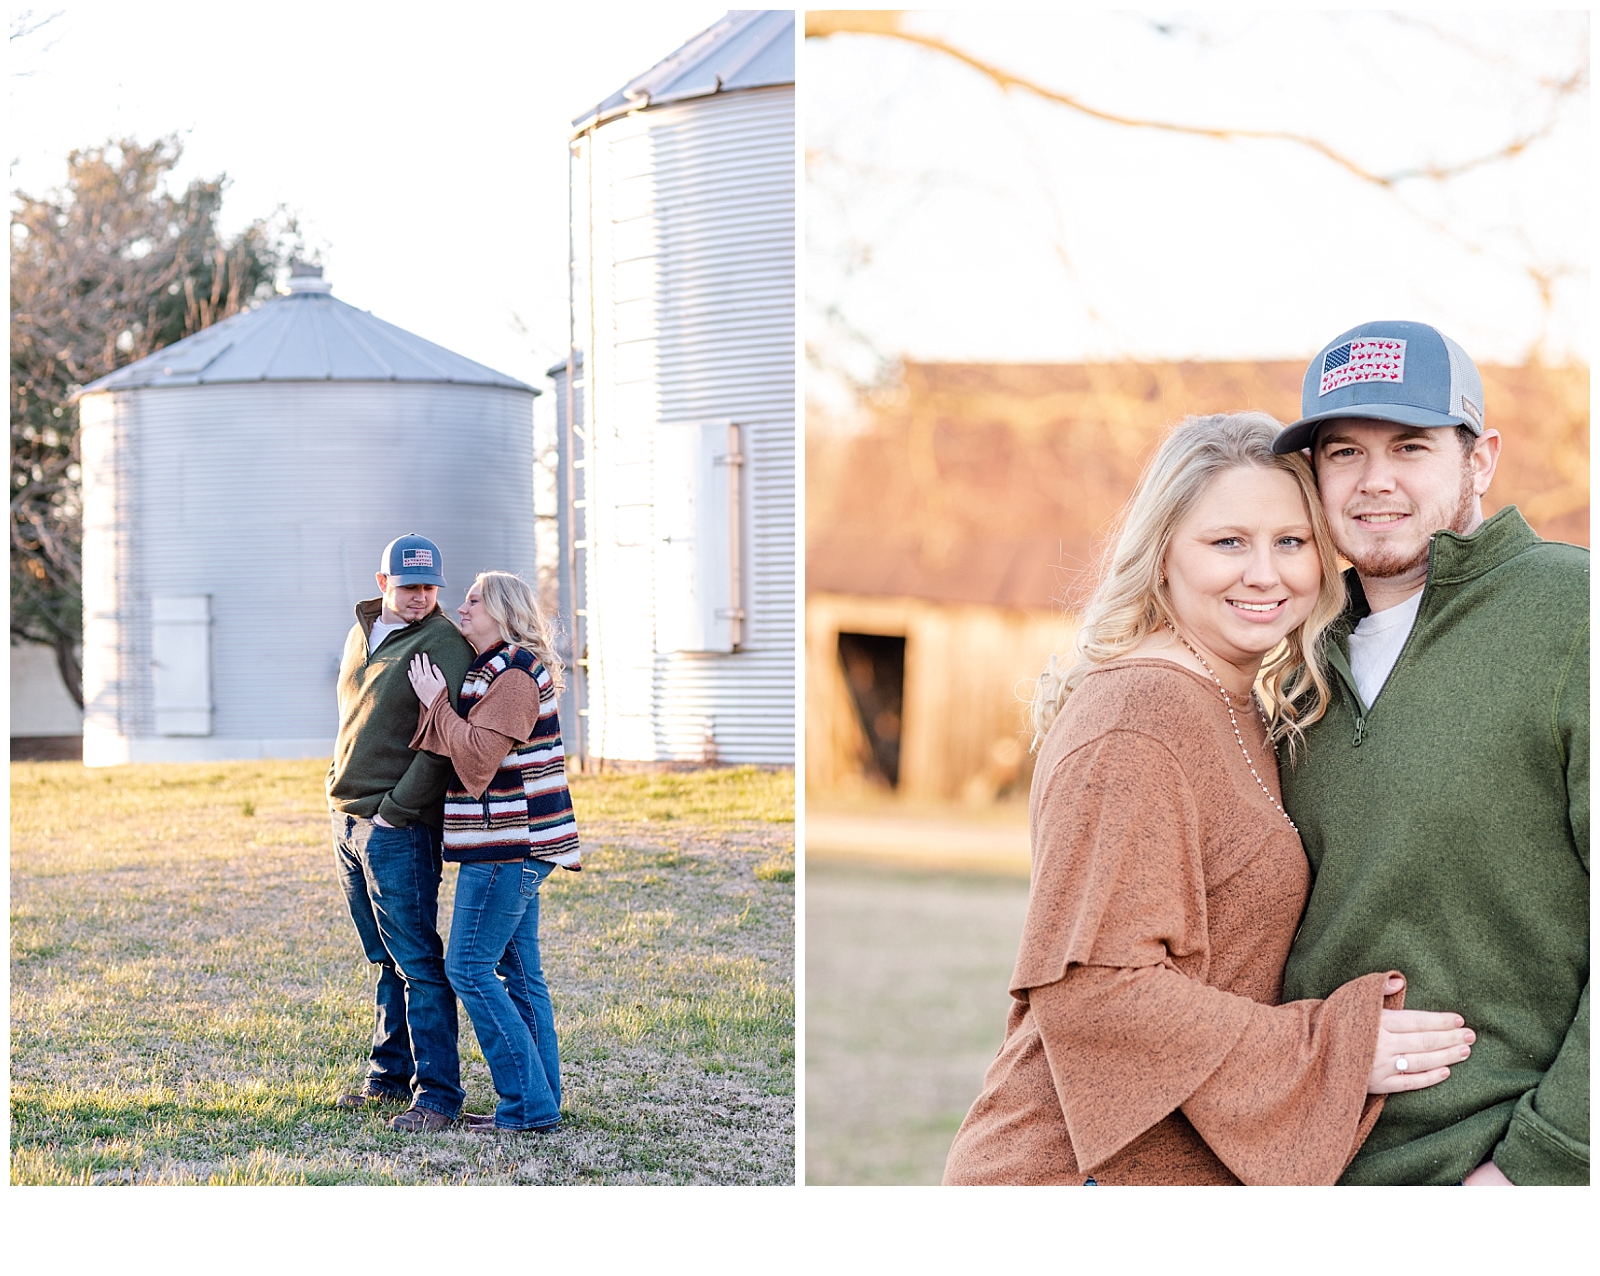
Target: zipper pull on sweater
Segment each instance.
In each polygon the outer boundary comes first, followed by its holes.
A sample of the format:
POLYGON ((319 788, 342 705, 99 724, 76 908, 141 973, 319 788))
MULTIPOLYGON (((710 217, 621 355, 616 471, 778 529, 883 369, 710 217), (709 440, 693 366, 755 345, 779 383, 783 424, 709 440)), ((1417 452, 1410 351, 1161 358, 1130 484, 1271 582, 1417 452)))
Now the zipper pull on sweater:
POLYGON ((1355 730, 1352 747, 1360 748, 1366 732, 1368 708, 1364 703, 1344 651, 1335 644, 1329 652, 1330 663, 1348 692, 1355 719, 1355 730))

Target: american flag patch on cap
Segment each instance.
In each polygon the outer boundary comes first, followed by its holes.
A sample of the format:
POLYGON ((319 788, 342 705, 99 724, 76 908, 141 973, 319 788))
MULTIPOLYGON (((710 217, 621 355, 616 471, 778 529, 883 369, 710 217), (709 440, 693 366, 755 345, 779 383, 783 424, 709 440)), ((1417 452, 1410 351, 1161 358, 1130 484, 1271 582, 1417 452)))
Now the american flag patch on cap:
POLYGON ((1376 381, 1403 382, 1406 344, 1405 339, 1385 338, 1369 338, 1351 341, 1328 351, 1323 359, 1319 385, 1319 397, 1350 384, 1376 381))
POLYGON ((434 559, 432 549, 414 547, 402 550, 402 567, 423 567, 431 569, 434 565, 434 559))

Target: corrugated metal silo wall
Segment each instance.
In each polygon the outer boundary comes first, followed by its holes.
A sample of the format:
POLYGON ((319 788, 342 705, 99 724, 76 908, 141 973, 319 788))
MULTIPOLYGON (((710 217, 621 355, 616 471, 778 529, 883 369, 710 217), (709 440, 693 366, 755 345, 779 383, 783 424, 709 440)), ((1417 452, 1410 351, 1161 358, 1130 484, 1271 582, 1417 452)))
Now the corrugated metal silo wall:
POLYGON ((131 552, 141 530, 137 524, 138 453, 134 445, 142 402, 139 396, 87 395, 80 402, 80 455, 82 471, 83 517, 82 575, 84 732, 86 761, 126 757, 123 723, 150 713, 150 705, 139 701, 137 671, 149 668, 149 606, 139 609, 141 559, 131 552))
POLYGON ((587 361, 589 444, 588 728, 591 755, 618 759, 699 760, 709 722, 720 761, 793 763, 795 732, 795 423, 794 96, 790 87, 722 94, 643 111, 598 127, 575 174, 577 339, 587 361), (727 418, 742 428, 745 469, 746 630, 740 650, 728 655, 656 652, 650 476, 654 425, 727 418))
POLYGON ((573 536, 582 534, 584 509, 571 503, 582 493, 582 470, 571 470, 572 452, 569 442, 569 415, 580 427, 583 419, 583 390, 564 365, 548 373, 554 383, 553 401, 558 452, 556 484, 559 555, 558 582, 558 615, 554 620, 558 653, 566 669, 565 685, 559 697, 558 715, 568 758, 583 757, 582 725, 577 712, 581 699, 582 669, 577 666, 579 633, 573 596, 584 594, 583 568, 585 555, 572 549, 573 536))
POLYGON ((531 393, 506 388, 424 383, 296 382, 160 388, 91 396, 84 400, 86 731, 139 742, 132 759, 296 755, 331 747, 337 724, 335 685, 338 661, 356 600, 377 596, 375 573, 383 544, 397 535, 420 531, 440 544, 448 583, 439 600, 452 613, 477 571, 501 567, 534 579, 531 393), (210 738, 154 738, 149 651, 151 597, 209 594, 214 719, 210 738))

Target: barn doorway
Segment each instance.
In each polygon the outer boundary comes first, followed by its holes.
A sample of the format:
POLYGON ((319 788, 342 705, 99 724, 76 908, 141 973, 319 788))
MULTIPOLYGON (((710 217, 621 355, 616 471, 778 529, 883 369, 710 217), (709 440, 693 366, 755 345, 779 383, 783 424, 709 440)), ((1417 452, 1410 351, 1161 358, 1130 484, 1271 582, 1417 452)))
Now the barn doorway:
POLYGON ((891 788, 898 788, 899 776, 906 641, 904 637, 842 632, 838 635, 839 658, 857 716, 868 742, 874 767, 891 788))

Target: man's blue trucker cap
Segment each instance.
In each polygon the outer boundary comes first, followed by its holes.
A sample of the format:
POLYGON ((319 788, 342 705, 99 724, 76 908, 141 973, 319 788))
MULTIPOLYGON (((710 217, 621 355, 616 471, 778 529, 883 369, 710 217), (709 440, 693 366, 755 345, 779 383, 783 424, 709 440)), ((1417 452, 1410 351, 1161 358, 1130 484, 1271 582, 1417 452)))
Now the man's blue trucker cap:
POLYGON ((1479 437, 1484 430, 1482 382, 1476 366, 1459 345, 1428 324, 1405 321, 1375 321, 1347 330, 1321 349, 1307 368, 1302 389, 1302 418, 1283 430, 1274 441, 1273 452, 1283 454, 1310 447, 1318 424, 1337 418, 1366 418, 1425 428, 1464 426, 1479 437))
POLYGON ((445 586, 446 581, 442 573, 442 556, 438 548, 431 540, 416 534, 407 534, 392 541, 384 548, 378 570, 390 578, 390 585, 426 585, 445 586))

